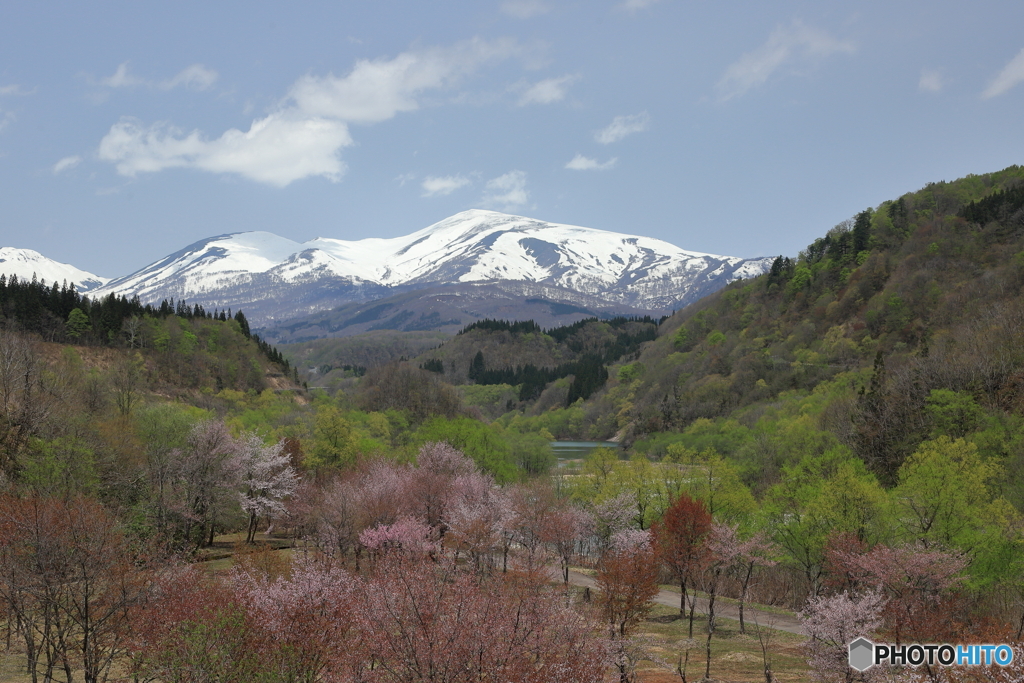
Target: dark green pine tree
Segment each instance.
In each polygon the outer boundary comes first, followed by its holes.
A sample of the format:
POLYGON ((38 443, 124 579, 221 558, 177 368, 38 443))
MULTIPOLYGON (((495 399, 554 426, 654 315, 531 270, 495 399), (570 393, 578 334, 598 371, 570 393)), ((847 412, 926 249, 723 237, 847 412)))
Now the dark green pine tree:
POLYGON ((856 216, 852 233, 853 235, 853 249, 855 255, 868 249, 871 225, 872 210, 868 209, 860 213, 856 216))
POLYGON ((240 310, 235 314, 234 318, 239 324, 243 334, 246 338, 250 338, 251 336, 249 325, 246 318, 241 310, 240 310))
POLYGON ((471 362, 468 375, 470 379, 476 380, 485 370, 485 364, 482 350, 476 354, 471 362))

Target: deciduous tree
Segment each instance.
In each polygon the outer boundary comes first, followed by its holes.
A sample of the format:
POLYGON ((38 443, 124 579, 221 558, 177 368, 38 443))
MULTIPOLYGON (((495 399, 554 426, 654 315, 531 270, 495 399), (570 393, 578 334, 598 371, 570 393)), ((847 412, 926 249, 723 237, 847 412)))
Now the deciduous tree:
MULTIPOLYGON (((684 616, 689 586, 695 579, 707 555, 706 538, 712 527, 712 518, 702 501, 692 499, 685 493, 680 495, 666 511, 661 522, 655 525, 652 529, 656 545, 658 559, 672 574, 679 584, 681 589, 680 616, 684 616)), ((693 607, 691 606, 689 633, 692 638, 693 614, 693 607)))

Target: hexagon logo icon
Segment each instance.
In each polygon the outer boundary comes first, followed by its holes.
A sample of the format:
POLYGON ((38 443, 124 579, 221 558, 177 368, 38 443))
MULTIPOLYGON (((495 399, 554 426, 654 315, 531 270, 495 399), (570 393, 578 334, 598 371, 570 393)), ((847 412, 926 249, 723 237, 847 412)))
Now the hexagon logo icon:
POLYGON ((849 644, 849 666, 854 669, 861 672, 865 671, 873 665, 873 656, 874 644, 866 638, 860 637, 849 644))

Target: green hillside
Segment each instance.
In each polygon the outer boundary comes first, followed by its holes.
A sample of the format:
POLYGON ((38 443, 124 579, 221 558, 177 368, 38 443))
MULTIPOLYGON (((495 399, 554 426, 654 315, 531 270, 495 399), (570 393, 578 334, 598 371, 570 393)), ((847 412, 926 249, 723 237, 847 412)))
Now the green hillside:
POLYGON ((644 349, 637 362, 614 374, 607 388, 587 404, 588 436, 607 437, 617 432, 643 452, 658 454, 673 440, 698 448, 711 445, 746 462, 750 475, 775 480, 780 467, 805 449, 794 447, 799 440, 813 440, 819 453, 837 444, 853 450, 883 481, 892 481, 898 468, 922 441, 940 434, 973 439, 987 453, 1005 460, 1011 472, 1024 470, 1019 426, 1024 403, 1024 301, 1024 168, 1014 166, 1000 172, 933 184, 863 212, 833 228, 795 257, 779 257, 768 275, 734 284, 675 314, 660 326, 658 339, 644 349))

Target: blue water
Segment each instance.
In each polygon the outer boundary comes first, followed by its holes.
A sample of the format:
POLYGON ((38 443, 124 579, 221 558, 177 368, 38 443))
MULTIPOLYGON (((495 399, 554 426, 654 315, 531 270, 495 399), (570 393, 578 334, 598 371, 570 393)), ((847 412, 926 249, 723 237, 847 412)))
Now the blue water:
POLYGON ((554 453, 559 460, 567 460, 583 458, 593 450, 599 448, 609 448, 615 450, 621 456, 623 452, 621 445, 619 443, 607 441, 552 441, 551 446, 554 453))

